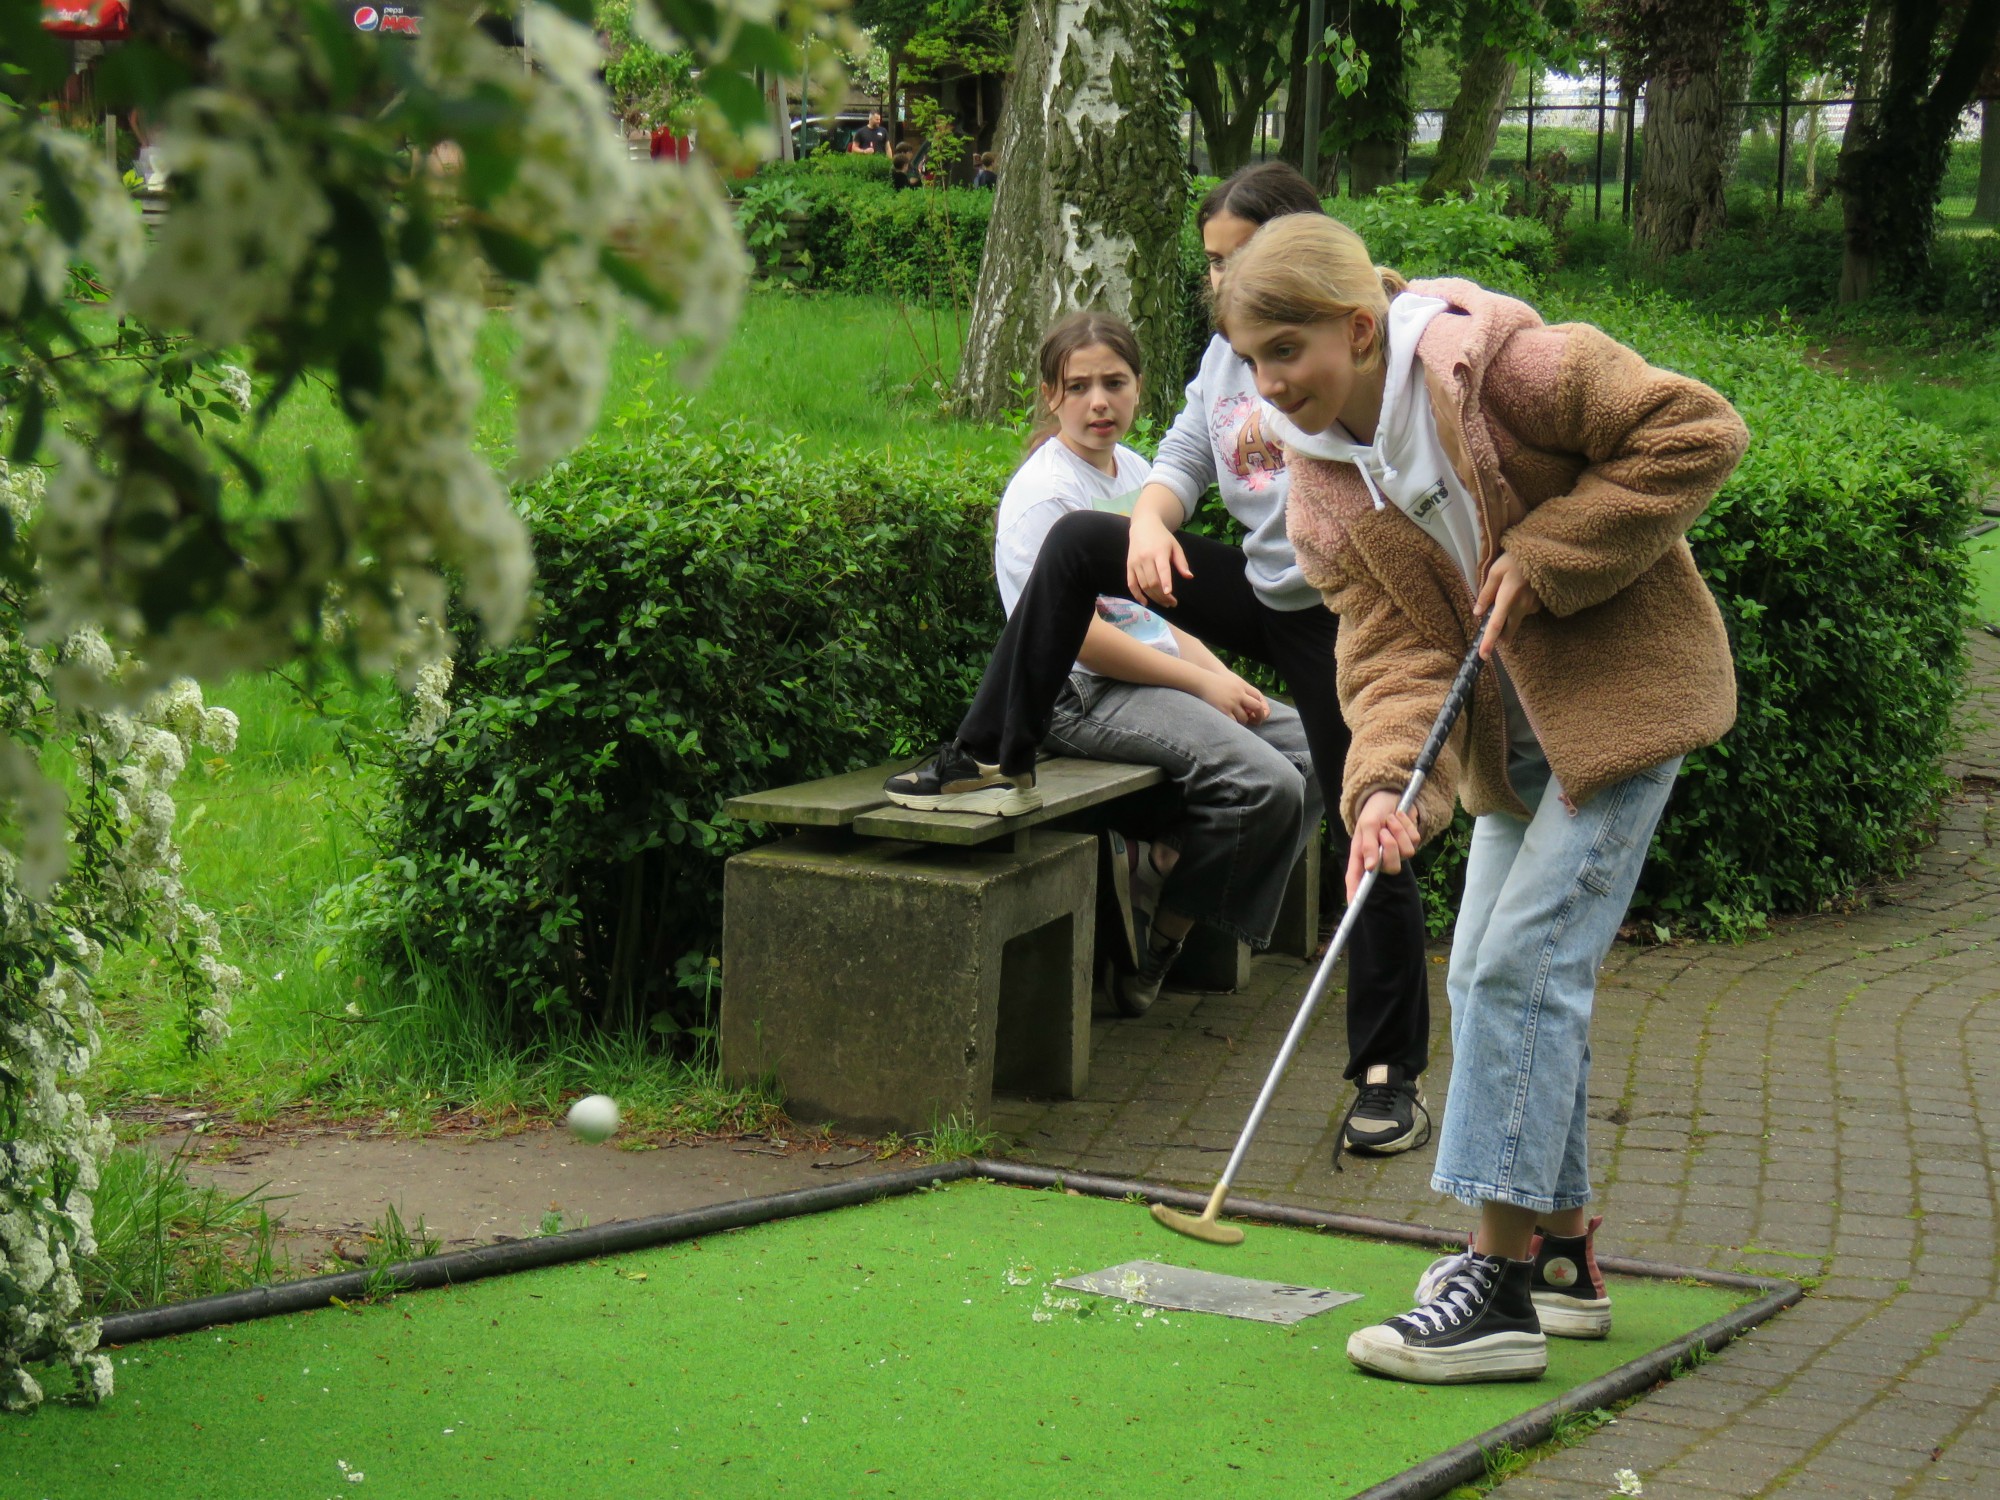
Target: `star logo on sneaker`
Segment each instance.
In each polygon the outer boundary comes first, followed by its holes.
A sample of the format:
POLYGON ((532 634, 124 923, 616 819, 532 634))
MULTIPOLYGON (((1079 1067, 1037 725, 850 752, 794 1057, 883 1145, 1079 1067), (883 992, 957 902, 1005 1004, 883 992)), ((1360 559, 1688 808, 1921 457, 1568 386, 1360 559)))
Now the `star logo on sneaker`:
POLYGON ((1541 1271, 1542 1278, 1552 1286, 1566 1288, 1576 1284, 1579 1274, 1578 1268, 1572 1260, 1562 1257, 1555 1257, 1545 1263, 1541 1271))

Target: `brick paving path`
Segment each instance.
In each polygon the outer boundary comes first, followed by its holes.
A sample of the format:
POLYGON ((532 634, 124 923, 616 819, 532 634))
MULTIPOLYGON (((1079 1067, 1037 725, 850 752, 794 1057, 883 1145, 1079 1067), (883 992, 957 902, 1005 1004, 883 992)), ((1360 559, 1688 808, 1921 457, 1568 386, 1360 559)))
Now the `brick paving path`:
MULTIPOLYGON (((1606 1252, 1715 1269, 1820 1278, 1808 1299, 1585 1440, 1500 1485, 1494 1500, 1581 1500, 1611 1493, 1615 1469, 1636 1469, 1647 1497, 2000 1497, 2000 1299, 1996 1299, 1995 1155, 2000 1149, 2000 641, 1975 632, 1965 742, 1948 766, 1963 782, 1918 868, 1861 912, 1786 921, 1745 946, 1618 947, 1603 972, 1593 1035, 1593 1151, 1606 1252)), ((1302 995, 1308 971, 1298 961, 1268 958, 1247 991, 1232 996, 1168 996, 1143 1020, 1097 1022, 1089 1095, 1073 1102, 1002 1101, 997 1122, 1020 1157, 1044 1164, 1210 1188, 1302 995)), ((1427 1189, 1432 1150, 1330 1172, 1332 1110, 1344 1107, 1342 1026, 1331 1004, 1306 1040, 1238 1183, 1247 1195, 1458 1228, 1468 1213, 1427 1189)), ((1426 1090, 1439 1112, 1450 1068, 1440 951, 1433 983, 1439 1036, 1426 1090)))

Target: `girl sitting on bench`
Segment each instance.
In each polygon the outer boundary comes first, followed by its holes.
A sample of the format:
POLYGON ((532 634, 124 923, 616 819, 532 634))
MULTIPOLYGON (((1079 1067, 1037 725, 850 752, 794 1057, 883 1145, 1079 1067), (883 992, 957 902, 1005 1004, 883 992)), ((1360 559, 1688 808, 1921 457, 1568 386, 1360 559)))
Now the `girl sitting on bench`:
MULTIPOLYGON (((1323 807, 1300 717, 1232 672, 1201 641, 1128 598, 1104 596, 1058 700, 1045 744, 1055 753, 1160 766, 1181 794, 1181 817, 1171 840, 1139 853, 1137 876, 1148 931, 1136 940, 1136 972, 1120 977, 1114 996, 1124 1014, 1140 1015, 1153 1003, 1194 922, 1202 920, 1260 948, 1270 941, 1293 864, 1321 822, 1323 807)), ((1038 355, 1043 416, 1027 457, 1004 492, 996 525, 995 564, 1003 606, 1012 616, 1049 530, 1067 513, 1090 510, 1127 515, 1152 472, 1147 460, 1121 444, 1137 413, 1141 387, 1141 355, 1131 329, 1114 317, 1085 311, 1060 320, 1045 336, 1038 355)), ((968 762, 963 779, 935 758, 887 783, 890 799, 904 806, 1013 813, 1040 805, 1032 783, 993 782, 968 762)))

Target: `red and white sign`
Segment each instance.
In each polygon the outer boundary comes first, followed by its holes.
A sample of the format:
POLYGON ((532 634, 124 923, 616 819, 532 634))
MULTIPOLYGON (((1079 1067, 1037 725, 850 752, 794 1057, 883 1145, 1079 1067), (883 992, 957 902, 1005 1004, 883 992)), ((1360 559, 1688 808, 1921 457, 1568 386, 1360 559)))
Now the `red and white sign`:
POLYGON ((110 40, 124 38, 129 32, 129 14, 125 0, 43 0, 42 23, 45 30, 55 35, 82 40, 110 40))

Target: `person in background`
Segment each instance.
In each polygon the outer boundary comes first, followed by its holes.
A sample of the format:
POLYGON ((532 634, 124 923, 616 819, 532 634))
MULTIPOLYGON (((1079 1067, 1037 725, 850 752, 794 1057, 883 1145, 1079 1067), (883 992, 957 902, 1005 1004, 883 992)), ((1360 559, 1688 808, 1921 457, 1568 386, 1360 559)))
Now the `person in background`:
MULTIPOLYGON (((1122 595, 1097 598, 1054 709, 1048 744, 1062 754, 1161 767, 1179 793, 1179 816, 1169 838, 1130 850, 1114 839, 1113 879, 1139 891, 1125 900, 1136 972, 1119 977, 1112 994, 1122 1014, 1140 1016, 1152 1006, 1193 925, 1199 921, 1260 947, 1272 937, 1291 870, 1304 844, 1319 828, 1323 809, 1300 714, 1243 680, 1195 636, 1122 595)), ((1141 354, 1129 326, 1109 315, 1078 311, 1048 330, 1038 356, 1041 408, 1031 451, 1007 487, 995 523, 995 570, 1003 605, 1011 615, 1028 605, 1024 594, 1043 543, 1065 515, 1125 515, 1152 474, 1146 459, 1122 444, 1137 415, 1141 390, 1141 354)), ((1016 795, 1011 787, 995 787, 966 798, 891 781, 888 795, 901 805, 1007 813, 1016 795)))
POLYGON ((848 154, 888 155, 890 150, 888 133, 884 127, 882 114, 879 110, 870 112, 867 125, 852 137, 848 146, 848 154))
POLYGON ((972 184, 976 188, 997 188, 996 156, 991 152, 981 153, 977 160, 977 165, 972 184))
POLYGON ((921 177, 915 165, 913 147, 906 141, 896 146, 892 159, 892 189, 901 190, 921 186, 921 177))

